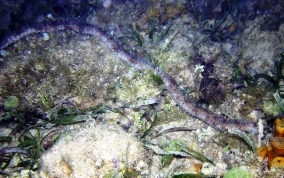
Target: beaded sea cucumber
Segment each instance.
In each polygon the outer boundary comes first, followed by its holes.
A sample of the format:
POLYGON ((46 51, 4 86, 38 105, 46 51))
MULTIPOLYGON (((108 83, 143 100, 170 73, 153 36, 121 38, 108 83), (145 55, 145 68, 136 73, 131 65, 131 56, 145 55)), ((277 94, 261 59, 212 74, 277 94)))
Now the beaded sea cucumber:
POLYGON ((92 35, 98 37, 103 43, 107 45, 114 55, 126 62, 131 66, 139 70, 148 69, 153 69, 156 73, 163 81, 165 86, 170 92, 172 97, 178 105, 190 115, 199 119, 216 129, 223 131, 228 131, 231 129, 236 129, 242 131, 248 131, 258 133, 258 127, 257 122, 252 122, 244 120, 234 119, 230 119, 223 116, 217 114, 207 109, 201 107, 192 102, 186 100, 183 94, 174 78, 169 75, 162 69, 158 66, 152 63, 149 59, 142 57, 137 57, 137 55, 128 52, 124 49, 116 44, 114 40, 111 39, 106 35, 98 28, 94 26, 78 24, 63 24, 61 25, 44 25, 38 26, 31 28, 27 28, 17 33, 13 34, 9 36, 0 43, 0 49, 3 49, 13 43, 20 40, 23 37, 31 34, 38 33, 48 32, 65 31, 72 31, 81 34, 92 35))

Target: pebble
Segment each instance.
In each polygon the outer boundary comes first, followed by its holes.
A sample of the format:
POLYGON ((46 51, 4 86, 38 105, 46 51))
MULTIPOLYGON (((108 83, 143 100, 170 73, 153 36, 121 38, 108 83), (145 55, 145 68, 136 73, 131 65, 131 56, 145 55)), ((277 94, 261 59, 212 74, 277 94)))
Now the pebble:
POLYGON ((7 56, 8 52, 5 50, 0 50, 0 55, 4 57, 7 56))
POLYGON ((50 39, 48 34, 47 33, 43 33, 43 35, 44 41, 48 41, 50 39))

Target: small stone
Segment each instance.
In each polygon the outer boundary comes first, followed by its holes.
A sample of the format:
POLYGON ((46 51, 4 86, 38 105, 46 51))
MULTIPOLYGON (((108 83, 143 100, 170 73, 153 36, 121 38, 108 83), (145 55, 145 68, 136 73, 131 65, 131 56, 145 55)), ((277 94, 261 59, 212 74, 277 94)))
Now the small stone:
POLYGON ((152 99, 150 99, 144 100, 145 105, 147 105, 156 104, 158 100, 154 98, 152 99))
POLYGON ((52 19, 53 19, 53 18, 52 14, 47 14, 47 18, 52 19))
POLYGON ((44 41, 48 41, 50 39, 48 33, 43 33, 43 35, 44 41))
POLYGON ((4 57, 7 56, 8 52, 5 50, 0 50, 0 55, 4 57))
POLYGON ((41 71, 44 70, 44 66, 41 64, 35 64, 35 68, 37 71, 41 71))
POLYGON ((66 162, 64 161, 62 161, 61 165, 62 163, 62 171, 64 174, 69 176, 72 172, 71 166, 66 162))
POLYGON ((74 55, 74 50, 71 49, 66 52, 70 55, 74 55))
POLYGON ((102 159, 98 159, 95 163, 95 165, 97 168, 101 168, 103 163, 103 160, 102 159))
POLYGON ((227 169, 227 165, 226 164, 222 162, 218 162, 217 164, 216 162, 216 166, 221 169, 225 171, 227 169))
POLYGON ((111 6, 112 2, 111 0, 103 0, 102 3, 105 8, 107 8, 111 6))
POLYGON ((205 162, 202 167, 201 172, 203 174, 208 175, 212 174, 211 175, 215 173, 215 171, 214 167, 211 163, 205 162))

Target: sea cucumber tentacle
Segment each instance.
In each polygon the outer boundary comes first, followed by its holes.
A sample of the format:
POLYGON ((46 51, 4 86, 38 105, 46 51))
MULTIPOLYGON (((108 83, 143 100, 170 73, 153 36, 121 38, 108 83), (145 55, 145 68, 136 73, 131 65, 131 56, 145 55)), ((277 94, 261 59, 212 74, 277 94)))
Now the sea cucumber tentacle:
POLYGON ((31 28, 25 29, 17 33, 13 34, 9 36, 4 40, 0 44, 0 50, 18 41, 23 37, 31 34, 38 33, 48 32, 65 31, 72 31, 81 34, 91 35, 100 38, 101 41, 109 47, 113 54, 122 60, 127 62, 130 66, 135 68, 139 70, 150 69, 154 70, 158 76, 162 79, 166 87, 170 92, 172 97, 178 105, 190 115, 197 118, 211 126, 216 129, 223 131, 227 131, 232 128, 237 129, 243 131, 248 131, 258 133, 258 127, 257 122, 252 122, 244 120, 235 119, 231 119, 217 114, 207 109, 201 107, 190 101, 186 101, 182 91, 179 88, 179 86, 175 79, 166 73, 163 69, 158 66, 153 64, 148 58, 138 57, 134 54, 127 51, 123 48, 117 45, 117 43, 106 35, 98 28, 94 26, 78 24, 61 24, 59 25, 44 25, 38 26, 31 28))

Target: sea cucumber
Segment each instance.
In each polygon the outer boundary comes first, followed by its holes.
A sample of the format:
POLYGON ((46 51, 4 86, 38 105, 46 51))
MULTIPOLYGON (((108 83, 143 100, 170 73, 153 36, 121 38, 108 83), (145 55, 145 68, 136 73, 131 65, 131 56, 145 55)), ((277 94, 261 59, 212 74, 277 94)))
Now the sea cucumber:
POLYGON ((156 65, 152 63, 149 59, 142 57, 138 57, 133 53, 127 51, 116 43, 97 27, 92 25, 73 23, 68 24, 64 24, 52 25, 47 24, 43 25, 39 25, 31 28, 26 28, 17 33, 10 35, 0 43, 0 49, 3 49, 13 43, 19 41, 23 37, 31 34, 38 33, 62 31, 72 31, 81 34, 91 35, 100 38, 101 41, 109 47, 113 54, 122 60, 127 62, 131 66, 139 70, 149 69, 153 69, 156 73, 163 81, 166 87, 177 104, 190 115, 199 119, 216 129, 223 131, 227 131, 233 128, 242 131, 249 131, 258 134, 258 127, 257 122, 252 122, 244 120, 234 119, 230 119, 223 116, 215 113, 207 109, 203 108, 192 102, 186 100, 183 94, 174 78, 167 74, 163 69, 156 65))

